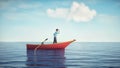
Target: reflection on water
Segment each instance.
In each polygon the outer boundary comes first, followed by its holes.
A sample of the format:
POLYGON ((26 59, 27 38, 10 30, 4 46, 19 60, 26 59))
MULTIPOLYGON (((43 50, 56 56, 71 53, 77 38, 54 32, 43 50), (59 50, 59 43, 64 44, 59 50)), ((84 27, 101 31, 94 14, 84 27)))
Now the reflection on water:
POLYGON ((63 68, 65 68, 65 64, 64 66, 65 61, 64 52, 66 50, 62 49, 63 50, 59 49, 61 50, 38 50, 36 51, 36 55, 34 54, 34 50, 27 50, 27 64, 26 62, 27 67, 38 67, 43 68, 41 67, 49 68, 54 68, 55 67, 60 68, 58 67, 63 68))

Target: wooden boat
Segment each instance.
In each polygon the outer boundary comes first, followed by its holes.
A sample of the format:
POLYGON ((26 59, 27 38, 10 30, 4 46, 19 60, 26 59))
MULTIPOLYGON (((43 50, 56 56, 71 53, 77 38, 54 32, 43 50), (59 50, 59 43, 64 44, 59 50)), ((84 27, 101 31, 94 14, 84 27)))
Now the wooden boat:
POLYGON ((27 44, 26 46, 28 51, 29 50, 35 50, 36 46, 37 48, 37 50, 42 49, 64 49, 71 43, 75 41, 76 40, 70 40, 72 41, 60 42, 62 43, 49 44, 27 44))

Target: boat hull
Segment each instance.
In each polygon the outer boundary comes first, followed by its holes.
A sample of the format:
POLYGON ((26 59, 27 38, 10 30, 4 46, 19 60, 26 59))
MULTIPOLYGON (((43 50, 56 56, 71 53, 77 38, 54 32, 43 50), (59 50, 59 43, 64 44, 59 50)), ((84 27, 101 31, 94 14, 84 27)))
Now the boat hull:
POLYGON ((28 51, 29 50, 35 50, 36 47, 38 51, 40 49, 45 49, 43 50, 48 49, 46 50, 51 49, 64 49, 71 43, 75 41, 76 40, 72 40, 70 41, 64 42, 52 44, 27 44, 26 46, 28 51))

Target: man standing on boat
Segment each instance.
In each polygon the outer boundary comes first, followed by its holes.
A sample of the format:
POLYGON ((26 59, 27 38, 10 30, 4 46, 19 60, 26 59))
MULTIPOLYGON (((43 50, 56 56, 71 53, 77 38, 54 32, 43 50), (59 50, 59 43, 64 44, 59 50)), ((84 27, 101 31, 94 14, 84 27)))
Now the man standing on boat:
POLYGON ((53 44, 56 43, 57 43, 57 34, 61 33, 59 31, 59 29, 56 29, 55 33, 53 34, 54 36, 53 44))

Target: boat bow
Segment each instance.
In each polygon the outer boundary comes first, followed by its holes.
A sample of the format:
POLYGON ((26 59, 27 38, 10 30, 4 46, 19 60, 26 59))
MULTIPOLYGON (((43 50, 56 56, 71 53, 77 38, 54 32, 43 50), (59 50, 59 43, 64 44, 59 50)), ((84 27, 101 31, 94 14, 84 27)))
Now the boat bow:
POLYGON ((27 45, 27 50, 33 50, 37 47, 39 48, 36 49, 62 49, 66 48, 69 44, 77 40, 74 40, 76 39, 73 40, 64 42, 52 44, 27 44, 26 47, 27 45), (39 46, 40 47, 38 47, 38 46, 39 46))

